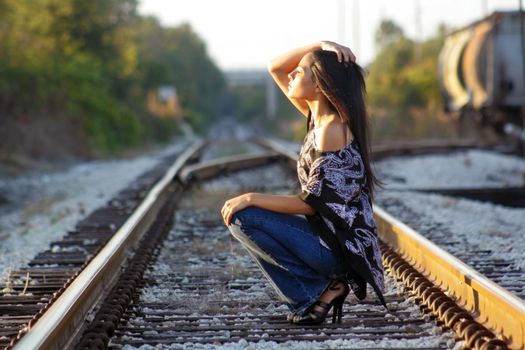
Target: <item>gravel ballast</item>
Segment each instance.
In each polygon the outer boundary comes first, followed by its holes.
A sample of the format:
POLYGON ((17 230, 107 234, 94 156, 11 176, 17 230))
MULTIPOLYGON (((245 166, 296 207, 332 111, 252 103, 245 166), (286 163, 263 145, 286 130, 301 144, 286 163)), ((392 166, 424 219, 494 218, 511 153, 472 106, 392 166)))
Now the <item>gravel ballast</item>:
POLYGON ((173 141, 170 145, 162 149, 131 159, 87 161, 59 171, 34 172, 16 177, 0 177, 0 192, 5 200, 0 206, 0 278, 5 279, 10 272, 26 264, 39 252, 47 248, 50 242, 57 240, 74 228, 75 224, 97 208, 105 203, 137 177, 151 168, 164 156, 178 152, 188 145, 188 140, 182 138, 173 141))
MULTIPOLYGON (((385 182, 385 188, 378 190, 375 203, 432 241, 440 242, 441 247, 456 256, 467 256, 483 250, 487 255, 481 259, 487 263, 491 261, 509 264, 509 269, 515 270, 514 277, 507 275, 497 282, 505 286, 512 286, 511 290, 521 296, 520 290, 524 291, 523 278, 516 272, 525 270, 525 208, 515 208, 479 201, 430 193, 426 194, 409 190, 428 187, 441 189, 452 188, 499 187, 524 186, 525 160, 521 158, 488 151, 469 150, 449 154, 435 155, 394 157, 376 162, 375 166, 378 177, 385 182)), ((464 263, 470 264, 468 260, 464 263)))

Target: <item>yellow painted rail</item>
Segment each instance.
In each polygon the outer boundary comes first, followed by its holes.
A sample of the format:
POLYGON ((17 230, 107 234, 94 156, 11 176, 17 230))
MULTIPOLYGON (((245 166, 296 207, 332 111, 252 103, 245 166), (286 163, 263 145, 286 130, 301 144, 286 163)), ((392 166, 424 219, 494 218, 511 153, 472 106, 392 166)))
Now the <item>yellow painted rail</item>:
POLYGON ((416 269, 455 300, 457 304, 475 316, 477 322, 492 330, 497 336, 501 335, 508 341, 510 349, 525 349, 525 302, 508 291, 490 280, 434 244, 409 227, 393 217, 380 207, 375 205, 374 212, 380 235, 381 240, 391 247, 416 269))

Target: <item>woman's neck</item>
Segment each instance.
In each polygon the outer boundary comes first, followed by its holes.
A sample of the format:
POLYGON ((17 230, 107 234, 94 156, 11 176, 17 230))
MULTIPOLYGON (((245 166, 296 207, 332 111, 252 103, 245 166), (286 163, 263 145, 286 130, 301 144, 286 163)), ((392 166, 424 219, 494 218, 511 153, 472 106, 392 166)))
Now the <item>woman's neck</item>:
POLYGON ((332 107, 330 103, 326 100, 312 100, 307 102, 312 113, 312 117, 314 121, 314 127, 317 128, 322 127, 326 123, 331 121, 338 117, 337 113, 332 107))

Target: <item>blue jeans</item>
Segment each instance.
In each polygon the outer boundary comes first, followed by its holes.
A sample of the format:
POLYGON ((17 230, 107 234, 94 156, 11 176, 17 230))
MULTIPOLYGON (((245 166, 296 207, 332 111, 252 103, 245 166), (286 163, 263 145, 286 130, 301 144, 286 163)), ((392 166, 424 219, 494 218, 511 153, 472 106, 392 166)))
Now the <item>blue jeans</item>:
POLYGON ((313 231, 304 216, 284 214, 252 206, 235 213, 228 228, 233 236, 242 243, 267 278, 281 300, 285 302, 293 313, 301 313, 318 299, 333 279, 344 276, 343 265, 334 254, 320 243, 319 234, 313 231))

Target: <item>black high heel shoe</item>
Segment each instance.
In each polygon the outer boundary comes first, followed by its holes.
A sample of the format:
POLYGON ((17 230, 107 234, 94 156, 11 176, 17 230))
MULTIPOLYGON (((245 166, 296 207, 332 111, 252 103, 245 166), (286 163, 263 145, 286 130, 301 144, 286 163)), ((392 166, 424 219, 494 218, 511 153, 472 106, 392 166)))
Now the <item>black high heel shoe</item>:
POLYGON ((330 310, 333 306, 332 323, 336 322, 341 323, 342 315, 342 308, 345 300, 350 290, 346 282, 338 280, 328 286, 330 290, 342 290, 343 292, 332 300, 330 303, 325 303, 319 300, 318 300, 302 315, 294 317, 291 321, 295 324, 315 325, 324 322, 324 321, 330 310), (315 310, 316 306, 320 307, 324 311, 315 310))

